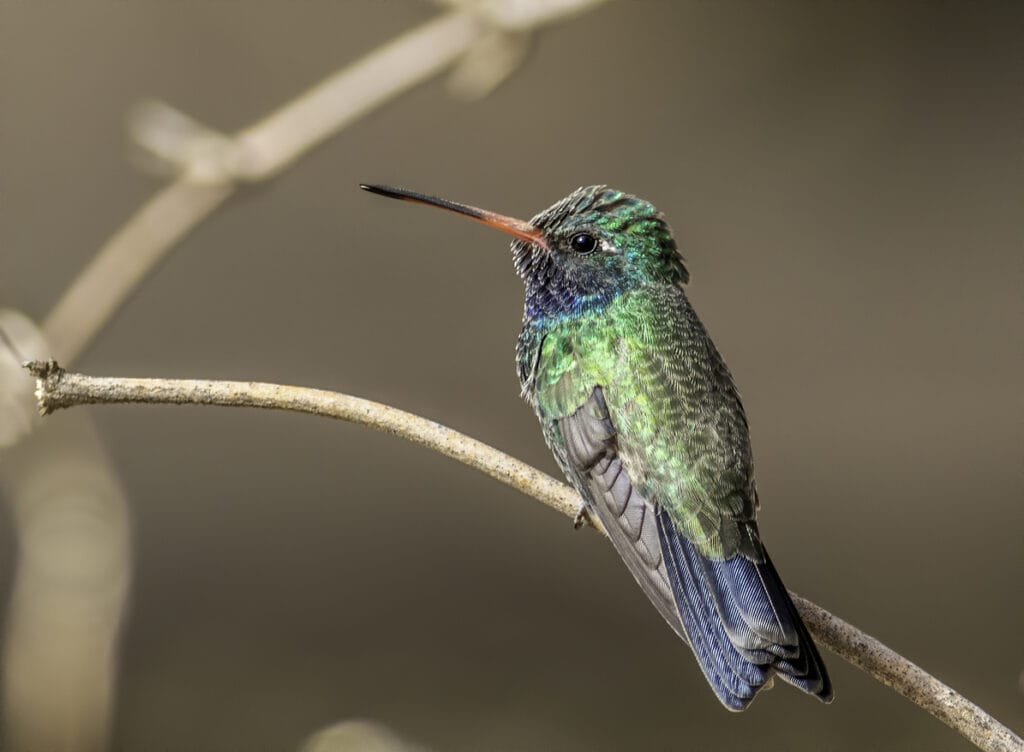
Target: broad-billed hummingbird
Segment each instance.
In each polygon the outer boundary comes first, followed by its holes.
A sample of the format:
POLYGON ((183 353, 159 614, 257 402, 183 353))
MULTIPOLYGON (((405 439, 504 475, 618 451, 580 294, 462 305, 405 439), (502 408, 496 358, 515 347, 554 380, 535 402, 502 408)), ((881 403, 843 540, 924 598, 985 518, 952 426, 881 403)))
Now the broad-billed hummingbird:
POLYGON ((580 188, 527 222, 415 192, 383 186, 363 185, 370 192, 451 210, 513 235, 511 249, 515 268, 526 284, 523 326, 517 345, 517 367, 524 397, 535 410, 554 456, 583 501, 576 524, 591 516, 598 518, 638 584, 666 621, 689 646, 718 698, 730 710, 743 710, 774 675, 828 703, 834 694, 823 662, 761 540, 755 517, 759 507, 746 416, 731 374, 683 291, 690 277, 664 216, 645 200, 601 185, 580 188))

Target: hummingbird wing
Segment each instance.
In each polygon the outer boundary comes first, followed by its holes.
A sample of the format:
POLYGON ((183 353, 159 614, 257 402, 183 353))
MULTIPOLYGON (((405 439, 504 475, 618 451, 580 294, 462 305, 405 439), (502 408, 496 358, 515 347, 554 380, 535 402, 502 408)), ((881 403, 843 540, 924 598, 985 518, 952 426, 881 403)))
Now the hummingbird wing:
POLYGON ((655 506, 635 489, 614 448, 616 432, 610 420, 600 387, 595 387, 590 399, 571 416, 548 424, 547 438, 564 470, 577 489, 583 490, 589 509, 595 512, 623 560, 641 588, 675 632, 688 644, 689 639, 678 612, 657 526, 655 506))
POLYGON ((550 428, 549 440, 574 484, 588 500, 633 575, 664 617, 663 573, 668 575, 675 615, 665 617, 677 632, 684 634, 715 693, 728 708, 742 711, 773 674, 825 700, 832 699, 831 684, 815 647, 762 544, 756 526, 752 464, 745 416, 728 371, 682 293, 664 292, 612 313, 616 321, 545 345, 538 373, 538 407, 550 428))
POLYGON ((617 436, 601 387, 594 387, 591 397, 575 413, 555 422, 556 440, 562 439, 572 481, 584 494, 631 573, 664 618, 691 647, 708 681, 722 702, 731 710, 743 710, 776 671, 787 681, 824 699, 831 699, 831 687, 815 647, 763 547, 760 560, 754 561, 741 554, 722 560, 703 555, 679 530, 664 506, 647 499, 632 482, 617 446, 617 436))

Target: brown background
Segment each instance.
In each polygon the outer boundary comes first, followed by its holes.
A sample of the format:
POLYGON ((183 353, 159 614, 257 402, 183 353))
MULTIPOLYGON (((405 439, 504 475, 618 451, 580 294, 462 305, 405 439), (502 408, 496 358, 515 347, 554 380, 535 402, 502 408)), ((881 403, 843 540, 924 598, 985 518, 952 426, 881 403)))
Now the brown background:
MULTIPOLYGON (((646 196, 667 213, 692 270, 691 295, 741 386, 750 418, 764 506, 761 527, 787 583, 905 653, 1018 729, 1024 726, 1022 384, 1021 126, 1024 121, 1023 13, 1012 3, 687 3, 618 1, 538 35, 524 67, 487 100, 462 104, 434 80, 360 121, 271 183, 243 193, 191 235, 143 286, 78 364, 93 373, 260 379, 334 388, 389 402, 450 424, 554 473, 534 418, 518 397, 512 358, 522 299, 503 238, 478 225, 362 194, 358 181, 392 182, 528 217, 582 183, 604 182, 646 196)), ((803 749, 966 749, 955 734, 829 654, 838 700, 827 708, 786 687, 770 692, 739 717, 721 710, 686 649, 665 627, 606 543, 509 489, 425 450, 356 427, 298 416, 226 410, 132 407, 93 410, 132 501, 137 568, 125 640, 115 742, 122 750, 290 749, 312 730, 342 718, 372 717, 438 750, 803 749)), ((156 95, 217 128, 240 128, 328 73, 437 12, 415 1, 0 1, 0 297, 39 319, 106 238, 161 185, 125 160, 124 113, 140 98, 156 95)), ((2 517, 3 571, 12 564, 10 519, 2 517)))

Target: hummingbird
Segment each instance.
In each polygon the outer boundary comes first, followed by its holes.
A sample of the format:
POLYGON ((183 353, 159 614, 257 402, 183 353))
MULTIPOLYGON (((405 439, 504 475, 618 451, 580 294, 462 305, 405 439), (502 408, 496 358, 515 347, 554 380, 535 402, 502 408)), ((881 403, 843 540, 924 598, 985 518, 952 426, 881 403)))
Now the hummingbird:
POLYGON ((734 379, 683 290, 690 276, 665 217, 648 201, 601 185, 579 188, 527 222, 455 202, 398 188, 365 184, 360 187, 377 194, 449 210, 509 233, 514 267, 526 285, 523 323, 516 350, 516 363, 523 396, 537 414, 546 441, 566 477, 583 499, 575 525, 597 518, 637 583, 670 627, 690 647, 715 695, 728 710, 742 711, 775 676, 828 703, 833 699, 832 686, 822 659, 767 552, 755 521, 759 506, 747 420, 734 379))

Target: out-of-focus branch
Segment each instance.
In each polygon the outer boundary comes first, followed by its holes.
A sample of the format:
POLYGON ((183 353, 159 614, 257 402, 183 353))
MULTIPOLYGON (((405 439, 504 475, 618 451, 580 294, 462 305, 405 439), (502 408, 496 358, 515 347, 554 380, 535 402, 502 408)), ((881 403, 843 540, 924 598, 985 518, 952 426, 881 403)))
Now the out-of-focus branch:
MULTIPOLYGON (((123 403, 199 404, 288 410, 334 418, 367 426, 418 443, 486 473, 571 518, 575 516, 580 499, 572 489, 544 473, 492 447, 432 421, 389 406, 343 394, 313 389, 252 382, 92 377, 62 370, 55 361, 26 363, 36 380, 36 397, 41 414, 76 405, 123 403)), ((1022 739, 966 698, 874 638, 804 598, 793 594, 797 607, 818 642, 925 710, 986 752, 1021 752, 1024 748, 1022 739)))
POLYGON ((3 647, 4 749, 70 752, 100 752, 108 748, 110 725, 116 701, 118 648, 131 576, 130 525, 127 498, 106 455, 90 418, 84 414, 36 429, 26 440, 3 453, 4 472, 0 476, 0 492, 9 500, 18 536, 16 574, 7 611, 3 647))
POLYGON ((68 363, 76 358, 166 252, 234 193, 239 183, 269 179, 345 125, 471 54, 478 44, 504 50, 503 55, 470 55, 473 68, 484 72, 474 77, 464 66, 454 85, 469 94, 480 95, 508 75, 519 59, 517 42, 499 43, 495 35, 519 36, 546 23, 579 12, 604 0, 490 0, 474 3, 458 2, 457 8, 401 36, 309 89, 292 101, 232 137, 219 134, 161 104, 148 104, 139 110, 132 129, 135 140, 156 160, 177 176, 175 181, 151 199, 113 236, 75 280, 45 320, 43 330, 55 354, 68 363), (482 60, 493 59, 502 70, 481 69, 482 60))
POLYGON ((6 748, 93 751, 106 747, 115 688, 117 643, 130 576, 130 536, 126 500, 97 443, 94 431, 85 417, 39 430, 30 392, 10 366, 26 358, 56 354, 68 361, 76 359, 140 283, 178 241, 229 198, 240 183, 269 179, 343 126, 455 63, 458 68, 452 89, 464 96, 483 96, 512 72, 522 58, 527 31, 602 0, 485 0, 464 4, 381 47, 234 136, 220 134, 160 103, 140 107, 132 121, 132 135, 150 161, 175 179, 136 212, 77 277, 39 328, 15 311, 0 311, 0 448, 4 453, 0 486, 11 501, 18 540, 18 559, 4 645, 3 678, 6 748))
MULTIPOLYGON (((163 148, 158 155, 168 160, 179 159, 177 180, 152 198, 117 232, 76 279, 44 322, 43 329, 55 353, 70 361, 83 350, 144 277, 176 243, 234 193, 239 180, 255 181, 269 177, 348 122, 440 70, 465 50, 477 32, 479 21, 467 12, 444 15, 372 52, 369 56, 325 80, 232 139, 224 139, 216 149, 195 148, 197 143, 209 144, 213 139, 193 133, 173 144, 174 149, 163 148)), ((147 138, 137 127, 137 138, 147 138)))
POLYGON ((26 357, 44 357, 50 350, 35 324, 13 310, 0 311, 0 497, 9 502, 17 538, 16 561, 2 650, 3 749, 99 752, 107 747, 116 687, 117 648, 131 573, 129 517, 125 495, 86 414, 43 426, 35 408, 32 389, 19 363, 26 357))
POLYGON ((428 752, 427 748, 406 740, 381 723, 365 720, 346 720, 322 729, 310 736, 302 745, 299 752, 428 752))

